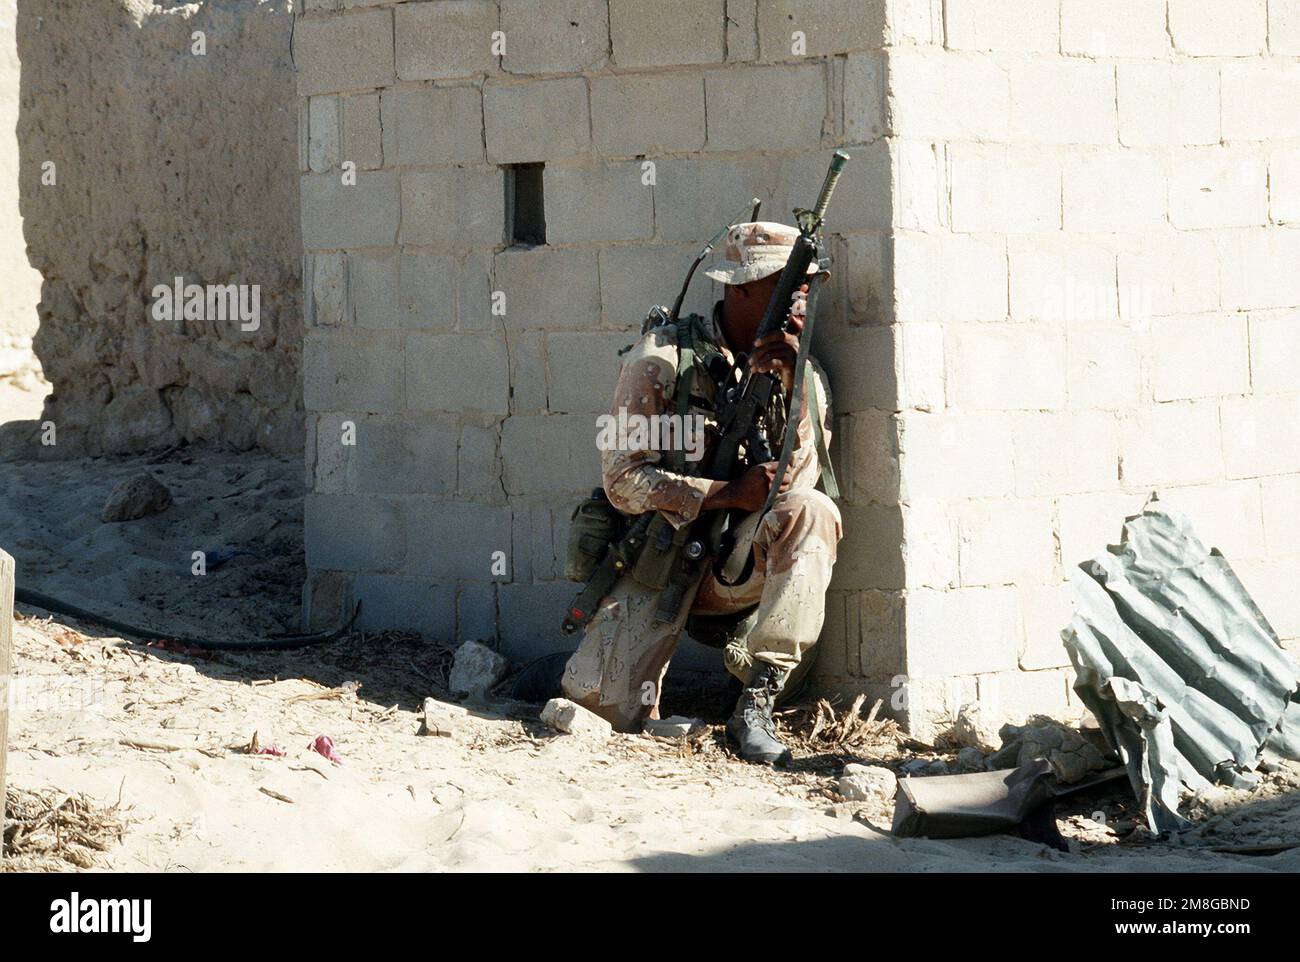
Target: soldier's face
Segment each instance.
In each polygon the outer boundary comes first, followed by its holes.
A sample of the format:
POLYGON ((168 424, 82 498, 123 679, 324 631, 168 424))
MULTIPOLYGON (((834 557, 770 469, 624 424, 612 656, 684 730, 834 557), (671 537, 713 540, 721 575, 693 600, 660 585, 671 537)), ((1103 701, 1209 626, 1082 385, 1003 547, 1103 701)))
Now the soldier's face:
POLYGON ((779 280, 780 271, 766 277, 740 285, 729 285, 725 286, 722 322, 723 333, 732 349, 740 353, 748 353, 752 348, 756 333, 772 294, 779 280))

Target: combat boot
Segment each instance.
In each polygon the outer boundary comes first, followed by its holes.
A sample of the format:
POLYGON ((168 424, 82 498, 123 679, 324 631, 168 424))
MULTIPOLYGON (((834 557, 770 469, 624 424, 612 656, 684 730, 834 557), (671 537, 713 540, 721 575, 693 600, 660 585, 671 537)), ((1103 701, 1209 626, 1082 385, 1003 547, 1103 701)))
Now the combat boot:
POLYGON ((775 723, 772 714, 776 699, 789 673, 767 663, 757 663, 750 682, 742 691, 734 713, 726 726, 729 737, 736 745, 740 756, 747 761, 780 766, 786 765, 792 760, 791 752, 777 739, 775 723))

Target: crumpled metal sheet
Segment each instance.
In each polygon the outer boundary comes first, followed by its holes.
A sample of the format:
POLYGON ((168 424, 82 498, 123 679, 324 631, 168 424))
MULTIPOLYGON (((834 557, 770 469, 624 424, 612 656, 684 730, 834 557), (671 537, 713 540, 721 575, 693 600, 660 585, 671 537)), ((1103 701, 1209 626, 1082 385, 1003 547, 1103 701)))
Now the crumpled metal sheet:
POLYGON ((1266 754, 1300 759, 1300 708, 1295 699, 1300 683, 1300 670, 1221 554, 1202 545, 1185 517, 1151 501, 1141 514, 1126 520, 1122 542, 1081 566, 1073 578, 1077 613, 1062 636, 1077 674, 1074 687, 1124 761, 1134 790, 1142 802, 1149 827, 1157 833, 1185 828, 1190 824, 1176 812, 1182 785, 1194 791, 1216 781, 1238 786, 1251 784, 1253 771, 1266 754))

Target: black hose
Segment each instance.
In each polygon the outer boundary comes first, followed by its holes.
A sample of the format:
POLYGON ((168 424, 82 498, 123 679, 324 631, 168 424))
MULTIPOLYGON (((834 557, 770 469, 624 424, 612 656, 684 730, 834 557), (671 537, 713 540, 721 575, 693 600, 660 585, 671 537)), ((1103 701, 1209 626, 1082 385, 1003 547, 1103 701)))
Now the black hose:
POLYGON ((315 646, 335 641, 350 631, 360 614, 361 604, 357 603, 351 615, 341 627, 332 631, 282 636, 246 642, 217 642, 205 639, 191 638, 175 634, 165 634, 131 625, 87 610, 34 590, 16 586, 14 601, 98 625, 145 641, 163 641, 207 651, 283 651, 315 646))

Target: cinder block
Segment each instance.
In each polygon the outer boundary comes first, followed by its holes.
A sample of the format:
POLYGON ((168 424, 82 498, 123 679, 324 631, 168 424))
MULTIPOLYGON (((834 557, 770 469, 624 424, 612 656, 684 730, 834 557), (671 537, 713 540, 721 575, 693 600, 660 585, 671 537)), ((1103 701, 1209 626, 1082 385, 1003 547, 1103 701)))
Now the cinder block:
POLYGON ((1107 546, 1120 543, 1124 521, 1139 512, 1150 493, 1138 491, 1130 493, 1114 492, 1066 495, 1057 499, 1060 551, 1064 574, 1068 576, 1080 565, 1098 556, 1107 546))
POLYGON ((403 354, 400 337, 369 331, 363 339, 352 332, 332 332, 313 329, 306 339, 303 358, 304 402, 307 409, 312 411, 343 410, 361 413, 397 413, 403 409, 403 354))
POLYGON ((844 65, 844 137, 853 142, 871 142, 885 135, 887 128, 885 100, 885 56, 880 53, 853 53, 846 57, 844 65))
POLYGON ((1220 482, 1214 484, 1171 488, 1161 491, 1160 502, 1187 515, 1197 535, 1206 545, 1218 548, 1233 562, 1264 557, 1266 553, 1260 482, 1253 479, 1246 481, 1220 482))
POLYGON ((946 42, 949 48, 963 50, 1044 53, 1056 53, 1060 46, 1060 23, 1059 0, 946 0, 946 42))
POLYGON ((921 498, 999 497, 1012 494, 1015 481, 1011 425, 1004 414, 932 414, 905 410, 899 417, 902 488, 900 498, 906 501, 921 498))
POLYGON ((1051 324, 998 324, 954 325, 949 328, 945 352, 947 360, 947 400, 952 406, 971 410, 1042 410, 1063 408, 1066 398, 1065 374, 1066 366, 1065 331, 1051 324))
POLYGON ((769 61, 819 57, 882 47, 884 34, 884 3, 863 4, 857 0, 759 0, 757 7, 757 27, 761 60, 769 61))
POLYGON ((1170 40, 1166 27, 1166 0, 1061 0, 1061 53, 1097 57, 1165 58, 1170 50, 1170 40))
POLYGON ((500 425, 495 423, 485 427, 466 423, 461 427, 457 453, 457 491, 460 496, 494 500, 504 497, 501 481, 502 470, 499 453, 500 425))
POLYGON ((1126 147, 1202 145, 1218 144, 1220 139, 1219 68, 1217 64, 1182 61, 1176 63, 1122 63, 1116 66, 1119 140, 1126 147))
POLYGON ((344 423, 349 421, 354 430, 359 417, 334 414, 308 415, 306 425, 307 433, 305 466, 307 489, 319 493, 346 493, 348 464, 353 447, 343 444, 345 428, 344 423))
POLYGON ((606 1, 601 0, 501 0, 501 28, 507 39, 506 51, 500 65, 506 72, 520 74, 575 72, 604 66, 608 61, 609 29, 606 1))
POLYGON ((894 266, 897 303, 894 316, 901 322, 930 321, 958 322, 1003 320, 1007 315, 1007 255, 1005 238, 998 235, 958 235, 908 231, 899 231, 894 238, 894 266), (963 278, 962 284, 952 284, 952 278, 963 278))
POLYGON ((484 109, 488 157, 495 163, 537 162, 586 153, 590 148, 590 125, 587 83, 582 77, 538 81, 512 86, 493 84, 484 87, 484 109))
POLYGON ((395 251, 355 252, 346 255, 347 275, 347 310, 350 320, 359 327, 394 331, 402 326, 398 308, 399 272, 400 255, 395 251))
POLYGON ((600 300, 596 253, 591 250, 510 248, 497 254, 495 260, 495 275, 498 287, 505 297, 504 322, 511 331, 532 328, 591 328, 597 326, 600 315, 600 300))
POLYGON ((904 559, 906 584, 908 589, 923 587, 946 590, 960 585, 959 563, 960 559, 959 532, 954 501, 947 498, 926 498, 911 498, 904 506, 904 559))
POLYGON ((906 656, 907 676, 920 679, 1015 669, 1022 644, 1023 627, 1016 588, 994 588, 968 588, 943 591, 922 588, 909 591, 905 601, 906 630, 908 639, 926 639, 925 644, 908 644, 906 656))
POLYGON ((1130 231, 1155 226, 1165 222, 1168 190, 1164 164, 1156 154, 1131 149, 1069 155, 1065 161, 1063 197, 1065 231, 1130 231))
POLYGON ((401 176, 401 243, 417 245, 443 244, 459 247, 501 244, 505 228, 505 194, 503 170, 497 168, 459 167, 428 171, 404 171, 401 176))
POLYGON ((1291 139, 1300 137, 1300 111, 1295 111, 1295 105, 1300 99, 1300 63, 1280 59, 1265 61, 1245 61, 1224 63, 1221 68, 1222 136, 1225 141, 1291 139))
POLYGON ((937 740, 940 734, 951 729, 953 722, 964 706, 978 702, 978 683, 975 675, 922 677, 901 675, 889 680, 891 695, 888 704, 900 706, 900 724, 915 738, 937 740))
POLYGON ((309 326, 338 326, 345 323, 347 286, 346 259, 342 252, 325 252, 306 255, 305 261, 308 274, 304 286, 307 298, 304 308, 305 320, 309 326))
POLYGON ((904 622, 902 592, 863 591, 854 593, 846 601, 848 657, 851 667, 855 656, 858 663, 855 673, 867 679, 888 680, 901 673, 904 667, 904 622))
POLYGON ((1227 310, 1244 310, 1293 307, 1300 303, 1300 272, 1278 270, 1276 265, 1300 263, 1300 230, 1280 227, 1264 229, 1252 228, 1219 232, 1217 239, 1221 269, 1221 306, 1227 310))
POLYGON ((457 330, 462 333, 481 333, 498 330, 501 324, 493 314, 492 277, 493 252, 489 250, 475 250, 462 255, 460 260, 457 301, 457 330))
POLYGON ((942 44, 944 40, 944 19, 943 0, 889 0, 885 5, 886 24, 885 29, 885 41, 888 46, 942 44))
POLYGON ((397 309, 402 326, 409 329, 450 331, 456 322, 457 261, 449 255, 438 255, 403 253, 399 262, 397 309))
POLYGON ((956 143, 948 145, 951 224, 954 231, 965 233, 997 232, 1002 233, 1035 233, 1059 231, 1061 226, 1061 160, 1054 151, 973 143, 956 143))
POLYGON ((891 143, 888 165, 892 172, 893 226, 904 229, 927 231, 947 231, 950 226, 952 182, 958 175, 952 168, 951 156, 959 149, 958 145, 894 138, 891 143))
POLYGON ((1194 401, 1160 404, 1132 411, 1121 419, 1120 429, 1122 465, 1121 480, 1125 488, 1150 489, 1165 485, 1208 482, 1222 479, 1224 459, 1217 402, 1194 401))
POLYGON ((1199 315, 1191 317, 1157 318, 1152 325, 1152 339, 1160 347, 1153 351, 1149 361, 1154 397, 1157 402, 1183 399, 1247 394, 1250 390, 1250 357, 1246 318, 1239 315, 1199 315))
POLYGON ((1288 311, 1276 314, 1256 314, 1249 317, 1251 390, 1256 394, 1275 394, 1300 393, 1300 318, 1295 312, 1288 311))
POLYGON ((1272 0, 1268 5, 1269 25, 1269 52, 1276 56, 1300 56, 1300 4, 1295 0, 1272 0))
POLYGON ((1234 569, 1244 585, 1281 639, 1292 642, 1286 646, 1294 653, 1296 649, 1295 640, 1300 638, 1300 593, 1294 589, 1300 578, 1300 558, 1292 557, 1263 560, 1234 565, 1234 569))
MULTIPOLYGON (((632 246, 602 246, 599 252, 599 278, 604 315, 609 326, 636 330, 651 306, 657 304, 670 307, 674 301, 698 248, 687 245, 636 245, 632 246)), ((714 283, 697 271, 682 308, 683 312, 709 316, 716 298, 714 283)))
POLYGON ((1169 185, 1170 221, 1175 228, 1182 230, 1242 226, 1265 226, 1269 219, 1269 192, 1267 159, 1264 150, 1250 147, 1193 147, 1174 151, 1169 185))
MULTIPOLYGON (((828 230, 843 232, 870 230, 883 232, 891 229, 891 212, 889 163, 890 145, 882 140, 871 144, 848 145, 847 149, 853 160, 838 183, 827 218, 828 230)), ((778 171, 778 178, 770 200, 765 202, 760 218, 793 223, 793 209, 813 206, 834 152, 827 149, 796 153, 783 158, 778 171)))
POLYGON ((1027 413, 1017 417, 1013 425, 1016 489, 1018 497, 1041 496, 1114 489, 1119 481, 1118 425, 1114 414, 1102 411, 1027 413))
POLYGON ((598 430, 595 419, 589 415, 550 415, 537 417, 511 417, 502 424, 502 455, 505 466, 505 488, 508 495, 557 494, 587 492, 600 478, 599 454, 596 444, 598 430))
POLYGON ((1300 223, 1300 148, 1290 147, 1281 147, 1273 149, 1269 164, 1269 187, 1270 199, 1269 214, 1272 222, 1295 225, 1300 223))
POLYGON ((399 212, 398 180, 394 171, 365 171, 358 173, 354 185, 344 185, 337 174, 309 175, 302 177, 300 191, 302 243, 306 250, 392 245, 396 242, 399 212))
POLYGON ((376 94, 358 94, 341 97, 341 160, 355 163, 358 169, 365 170, 377 169, 383 166, 382 135, 380 115, 380 96, 376 94))
POLYGON ((379 87, 391 84, 394 78, 393 15, 389 10, 375 10, 344 16, 298 20, 294 36, 294 61, 297 68, 299 96, 379 87))
POLYGON ((482 98, 478 87, 413 88, 388 89, 382 92, 383 134, 383 152, 389 166, 446 164, 482 161, 484 156, 482 98))
MULTIPOLYGON (((835 274, 838 273, 844 289, 844 309, 847 322, 854 325, 886 323, 890 315, 890 286, 888 262, 889 252, 887 235, 882 233, 848 234, 836 259, 837 272, 833 269, 829 289, 823 291, 823 299, 835 290, 835 274)), ((822 309, 819 305, 819 317, 824 317, 822 309)))
POLYGON ((572 651, 576 640, 561 633, 560 625, 569 605, 576 593, 576 586, 568 582, 546 582, 537 584, 504 584, 498 587, 498 604, 500 615, 501 653, 515 662, 525 661, 556 651, 572 651))
POLYGON ((888 71, 892 134, 913 139, 1006 141, 1010 122, 1010 82, 1007 70, 993 58, 977 54, 949 52, 934 48, 901 47, 891 52, 888 71))
POLYGON ((1236 399, 1225 399, 1220 406, 1223 429, 1223 456, 1227 478, 1247 478, 1296 473, 1300 473, 1300 395, 1293 394, 1236 399))
POLYGON ((462 643, 470 640, 494 642, 498 639, 497 608, 497 588, 495 584, 464 584, 457 587, 456 612, 457 625, 456 630, 457 640, 462 643))
POLYGON ((513 582, 550 580, 561 576, 563 572, 558 564, 556 544, 567 544, 568 520, 564 511, 554 512, 547 503, 525 503, 516 498, 512 505, 512 532, 513 582), (556 531, 556 521, 562 523, 563 531, 556 531))
POLYGON ((705 73, 705 88, 709 148, 719 150, 777 150, 817 145, 829 126, 825 70, 820 63, 794 65, 735 67, 705 73), (754 104, 762 102, 765 109, 755 111, 754 104))
POLYGON ((959 569, 961 586, 966 587, 1039 584, 1051 582, 1058 576, 1055 549, 1055 529, 1053 503, 1048 499, 1022 499, 1013 500, 979 500, 958 502, 955 507, 959 536, 959 569))
POLYGON ((332 96, 319 96, 308 99, 309 127, 308 160, 310 170, 317 173, 331 170, 339 162, 339 98, 332 96))
POLYGON ((596 76, 590 79, 592 134, 596 151, 605 156, 651 155, 662 152, 698 150, 705 142, 705 106, 703 77, 689 73, 668 74, 637 74, 596 76))
POLYGON ((493 33, 499 29, 498 5, 492 0, 440 0, 435 3, 405 3, 396 7, 394 27, 397 75, 404 80, 424 80, 479 76, 497 71, 498 58, 493 53, 493 33))
POLYGON ((354 446, 348 452, 348 490, 360 494, 412 494, 433 495, 452 494, 455 490, 457 428, 450 419, 415 418, 408 414, 400 419, 358 419, 354 446))
POLYGON ((889 410, 895 410, 898 394, 897 356, 893 331, 889 327, 867 327, 843 328, 836 338, 834 350, 819 354, 830 380, 834 396, 834 408, 837 413, 843 414, 875 408, 889 410))
POLYGON ((904 587, 903 548, 904 541, 903 510, 900 505, 869 504, 845 505, 840 506, 844 531, 832 577, 833 586, 840 589, 900 590, 904 587))
POLYGON ((330 495, 307 493, 304 505, 304 542, 308 568, 360 571, 379 571, 394 570, 401 564, 406 552, 406 529, 399 501, 389 498, 359 495, 330 495))
POLYGON ((457 334, 413 334, 407 337, 405 356, 406 402, 411 410, 438 412, 442 411, 473 412, 500 415, 508 414, 510 385, 507 347, 504 340, 457 334))
POLYGON ((1074 612, 1073 591, 1068 583, 1037 585, 1031 583, 1020 586, 1022 620, 1024 628, 1023 644, 1018 659, 1018 666, 1023 672, 1069 666, 1070 662, 1068 652, 1060 634, 1069 624, 1074 612))
POLYGON ((688 241, 698 247, 732 219, 748 200, 756 197, 763 201, 762 218, 776 209, 771 200, 776 178, 771 164, 762 164, 754 159, 705 157, 666 158, 655 163, 655 206, 656 228, 660 238, 667 241, 688 241))
POLYGON ((1194 56, 1251 56, 1264 52, 1268 33, 1267 0, 1235 0, 1229 5, 1216 0, 1168 0, 1168 27, 1176 52, 1194 56))
POLYGON ((1293 557, 1300 553, 1300 476, 1294 475, 1262 479, 1259 483, 1262 501, 1263 530, 1265 541, 1265 554, 1270 557, 1293 557))
POLYGON ((1009 722, 1023 722, 1034 714, 1059 718, 1074 710, 1071 698, 1073 671, 1062 669, 1001 672, 978 675, 978 702, 982 710, 987 710, 991 716, 1009 722))
POLYGON ((838 418, 836 435, 839 445, 836 465, 844 500, 849 503, 875 502, 887 505, 897 503, 899 480, 898 431, 895 415, 884 411, 861 411, 838 418))
POLYGON ((1144 337, 1130 328, 1100 328, 1091 326, 1084 329, 1067 331, 1066 340, 1067 359, 1066 380, 1069 407, 1076 409, 1092 409, 1122 412, 1139 404, 1142 380, 1140 364, 1140 347, 1144 337))
POLYGON ((493 505, 462 501, 431 502, 422 499, 405 503, 404 516, 408 546, 404 572, 408 575, 436 581, 456 580, 481 583, 496 580, 504 580, 509 576, 493 574, 494 564, 503 553, 509 571, 511 509, 506 505, 493 505))
POLYGON ((357 626, 373 630, 393 629, 418 634, 426 638, 449 642, 455 635, 455 586, 448 584, 431 584, 425 577, 409 578, 386 575, 361 574, 354 579, 352 589, 354 601, 361 601, 361 611, 357 626))
POLYGON ((720 63, 725 60, 725 0, 661 0, 653 5, 636 0, 609 0, 610 33, 614 62, 621 67, 650 67, 683 64, 720 63))
POLYGON ((589 414, 596 415, 609 412, 615 404, 615 390, 621 365, 618 351, 634 340, 635 335, 625 332, 584 332, 568 333, 557 332, 546 335, 546 355, 549 410, 555 413, 589 414))
POLYGON ((1011 108, 1010 137, 1015 142, 1034 142, 1060 144, 1115 144, 1118 138, 1114 68, 1110 64, 1078 59, 1032 60, 1013 62, 1010 67, 1011 108))
POLYGON ((636 162, 577 167, 548 167, 544 173, 545 222, 548 242, 559 244, 599 241, 648 239, 654 231, 653 187, 643 182, 642 166, 636 162))
POLYGON ((754 60, 758 56, 757 19, 757 0, 726 0, 726 22, 725 47, 727 60, 731 62, 748 61, 754 60))
POLYGON ((1120 317, 1139 329, 1147 329, 1151 317, 1156 316, 1217 310, 1220 302, 1220 264, 1214 236, 1211 232, 1170 231, 1166 229, 1130 235, 1131 246, 1119 252, 1117 264, 1119 287, 1120 317))
POLYGON ((909 323, 894 326, 893 343, 895 378, 884 382, 886 388, 896 383, 896 403, 886 403, 889 408, 941 411, 946 408, 946 363, 943 325, 936 323, 909 323))
POLYGON ((510 334, 510 344, 511 396, 510 401, 511 415, 542 414, 547 411, 547 392, 544 334, 536 329, 510 334))

